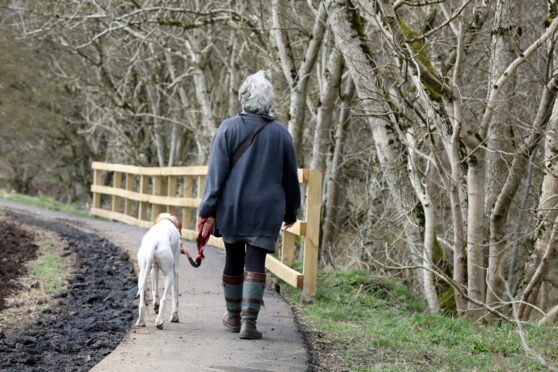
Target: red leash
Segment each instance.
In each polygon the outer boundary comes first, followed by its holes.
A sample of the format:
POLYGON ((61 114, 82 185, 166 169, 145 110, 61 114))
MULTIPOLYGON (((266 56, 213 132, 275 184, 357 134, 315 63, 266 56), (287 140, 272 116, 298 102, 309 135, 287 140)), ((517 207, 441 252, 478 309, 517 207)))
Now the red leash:
MULTIPOLYGON (((202 261, 205 257, 203 252, 209 240, 210 235, 214 225, 215 225, 215 220, 212 218, 201 218, 198 227, 198 235, 196 239, 198 251, 198 255, 194 260, 188 251, 186 246, 180 239, 180 252, 185 255, 188 259, 191 265, 196 268, 200 266, 202 261)), ((171 221, 178 230, 180 235, 182 227, 181 221, 175 216, 171 215, 167 213, 162 213, 156 218, 156 223, 163 219, 171 221)))
POLYGON ((201 261, 205 258, 204 254, 204 250, 209 240, 212 231, 216 221, 212 218, 201 218, 198 224, 198 235, 196 238, 196 242, 198 251, 198 255, 195 260, 191 256, 183 242, 181 242, 181 253, 185 254, 189 261, 192 266, 197 268, 201 265, 201 261))

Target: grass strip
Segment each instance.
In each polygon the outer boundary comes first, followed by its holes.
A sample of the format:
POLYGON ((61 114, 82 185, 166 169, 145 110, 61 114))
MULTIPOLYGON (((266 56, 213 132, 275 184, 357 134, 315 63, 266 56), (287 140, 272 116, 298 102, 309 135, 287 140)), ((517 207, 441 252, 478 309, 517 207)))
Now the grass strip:
MULTIPOLYGON (((533 359, 526 356, 522 348, 515 324, 475 324, 466 319, 443 315, 435 315, 427 313, 423 304, 406 286, 396 279, 378 276, 366 271, 321 271, 318 275, 318 289, 315 302, 309 305, 300 305, 300 291, 285 284, 280 286, 298 309, 322 368, 333 370, 372 371, 463 371, 481 370, 502 371, 514 370, 539 371, 547 370, 533 359)), ((525 325, 524 329, 530 346, 536 352, 553 363, 558 363, 558 332, 550 326, 525 325)))
POLYGON ((45 240, 40 242, 39 247, 39 258, 33 262, 29 269, 32 275, 41 283, 41 287, 45 294, 49 294, 56 293, 66 287, 66 279, 69 274, 67 270, 63 269, 60 262, 61 258, 59 253, 55 251, 54 242, 50 240, 45 240))
POLYGON ((31 196, 20 194, 7 192, 6 190, 0 189, 0 198, 2 198, 15 202, 32 206, 35 206, 55 211, 64 212, 83 217, 89 217, 89 212, 76 204, 66 204, 49 197, 43 196, 31 196))

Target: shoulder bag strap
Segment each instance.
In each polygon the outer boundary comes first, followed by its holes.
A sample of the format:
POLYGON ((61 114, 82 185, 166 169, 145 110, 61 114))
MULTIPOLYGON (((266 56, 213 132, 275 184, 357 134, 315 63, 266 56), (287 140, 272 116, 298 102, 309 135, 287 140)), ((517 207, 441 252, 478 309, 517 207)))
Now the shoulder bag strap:
MULTIPOLYGON (((258 124, 254 130, 241 144, 235 153, 232 159, 230 168, 232 169, 237 162, 247 149, 249 148, 257 134, 268 124, 268 120, 264 118, 258 124)), ((244 122, 244 119, 240 116, 242 121, 244 122)))

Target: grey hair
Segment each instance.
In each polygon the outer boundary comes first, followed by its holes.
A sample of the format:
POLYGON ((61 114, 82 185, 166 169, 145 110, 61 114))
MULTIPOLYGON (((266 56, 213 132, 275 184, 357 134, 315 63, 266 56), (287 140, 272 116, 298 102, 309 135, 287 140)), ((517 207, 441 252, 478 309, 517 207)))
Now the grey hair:
POLYGON ((239 95, 239 100, 244 111, 261 114, 268 113, 270 110, 275 98, 272 85, 265 75, 264 71, 261 70, 256 73, 248 76, 240 87, 238 95, 239 95))

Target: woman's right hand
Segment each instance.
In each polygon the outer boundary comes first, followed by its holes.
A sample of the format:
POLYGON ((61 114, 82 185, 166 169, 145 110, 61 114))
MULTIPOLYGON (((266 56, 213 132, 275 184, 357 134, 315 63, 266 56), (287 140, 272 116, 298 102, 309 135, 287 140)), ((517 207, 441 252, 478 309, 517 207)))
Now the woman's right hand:
POLYGON ((214 224, 215 224, 215 218, 213 217, 202 217, 199 222, 198 225, 198 234, 200 234, 204 236, 209 236, 209 233, 210 234, 214 224))
POLYGON ((284 229, 287 230, 293 226, 294 224, 295 223, 290 223, 290 224, 285 222, 283 226, 284 229))

